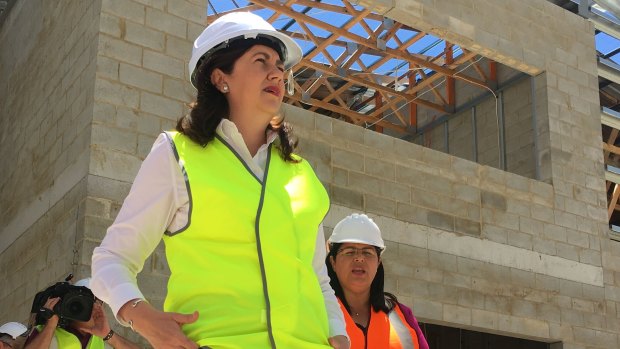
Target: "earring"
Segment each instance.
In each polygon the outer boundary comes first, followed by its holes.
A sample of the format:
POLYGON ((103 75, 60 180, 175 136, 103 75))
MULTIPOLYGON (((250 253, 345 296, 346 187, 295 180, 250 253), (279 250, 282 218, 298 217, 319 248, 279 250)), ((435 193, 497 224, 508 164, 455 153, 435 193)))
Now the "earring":
POLYGON ((294 76, 292 70, 293 69, 290 69, 288 74, 288 78, 286 82, 286 87, 288 95, 292 96, 295 92, 294 87, 294 76))
POLYGON ((229 86, 226 84, 225 83, 222 87, 222 92, 224 93, 228 93, 229 91, 229 86))

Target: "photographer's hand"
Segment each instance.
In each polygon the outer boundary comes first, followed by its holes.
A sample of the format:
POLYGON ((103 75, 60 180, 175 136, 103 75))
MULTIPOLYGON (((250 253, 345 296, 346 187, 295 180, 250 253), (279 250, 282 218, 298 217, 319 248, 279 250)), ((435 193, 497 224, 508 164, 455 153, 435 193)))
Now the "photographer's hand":
POLYGON ((48 326, 54 329, 57 327, 59 321, 59 317, 55 314, 53 310, 56 305, 60 302, 60 297, 56 297, 54 298, 49 298, 46 302, 43 307, 53 313, 53 314, 48 320, 45 326, 48 327, 48 326))
POLYGON ((197 349, 198 345, 185 336, 181 329, 181 325, 195 322, 200 314, 196 311, 192 314, 185 314, 159 311, 147 302, 140 302, 136 306, 132 306, 131 300, 123 306, 119 311, 119 317, 128 322, 131 320, 133 324, 133 329, 146 339, 155 349, 179 348, 186 349, 197 349))
POLYGON ((106 316, 103 305, 100 301, 94 302, 91 320, 85 323, 80 329, 85 332, 101 338, 107 339, 107 343, 116 349, 140 349, 140 347, 124 338, 119 334, 112 331, 106 316), (111 337, 105 338, 111 333, 112 333, 111 337))
POLYGON ((98 337, 103 338, 109 333, 110 327, 105 314, 102 304, 99 302, 95 302, 93 305, 92 315, 90 320, 86 322, 78 322, 76 327, 80 330, 84 332, 98 337))
MULTIPOLYGON (((42 331, 27 344, 23 349, 45 349, 49 348, 53 337, 54 333, 59 321, 59 317, 54 313, 47 321, 42 331)), ((48 311, 53 313, 53 309, 56 304, 61 300, 57 297, 55 298, 49 298, 46 302, 42 308, 48 311)))

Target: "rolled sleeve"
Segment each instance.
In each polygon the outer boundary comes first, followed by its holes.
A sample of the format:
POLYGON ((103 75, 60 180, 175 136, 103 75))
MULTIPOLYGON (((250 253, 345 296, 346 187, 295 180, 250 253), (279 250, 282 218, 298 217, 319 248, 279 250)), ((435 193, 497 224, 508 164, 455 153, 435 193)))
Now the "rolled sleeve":
POLYGON ((150 153, 143 162, 131 188, 114 222, 109 228, 100 246, 94 249, 92 260, 92 275, 91 288, 94 294, 109 305, 117 317, 119 309, 130 300, 144 297, 137 284, 136 276, 142 270, 145 261, 158 245, 177 211, 183 204, 178 197, 178 187, 184 183, 180 169, 166 136, 162 134, 156 140, 150 153))
POLYGON ((326 255, 326 249, 323 225, 321 224, 318 229, 315 250, 315 254, 313 260, 313 267, 318 278, 323 295, 328 318, 330 337, 341 335, 348 337, 344 316, 341 310, 334 292, 330 284, 330 280, 325 263, 326 255))

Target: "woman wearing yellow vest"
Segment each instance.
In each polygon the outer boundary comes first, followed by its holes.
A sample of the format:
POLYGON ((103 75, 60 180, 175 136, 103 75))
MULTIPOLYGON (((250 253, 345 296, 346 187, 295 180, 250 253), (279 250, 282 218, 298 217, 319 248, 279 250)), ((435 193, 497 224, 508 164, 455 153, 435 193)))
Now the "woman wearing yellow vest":
MULTIPOLYGON (((96 300, 93 306, 91 317, 88 321, 72 321, 64 325, 59 326, 59 318, 52 310, 61 299, 56 297, 47 299, 40 312, 47 321, 43 325, 35 326, 29 335, 23 349, 104 349, 106 343, 116 349, 140 349, 137 345, 122 337, 111 329, 105 314, 101 300, 96 300)), ((78 286, 90 287, 90 278, 78 280, 74 285, 78 286)))
POLYGON ((340 305, 345 316, 347 331, 351 340, 351 349, 428 349, 428 344, 411 310, 399 302, 395 296, 384 291, 384 272, 381 255, 385 247, 379 228, 370 218, 363 214, 352 214, 339 222, 334 228, 332 235, 328 240, 329 252, 326 262, 333 287, 339 300, 340 305))
POLYGON ((292 38, 278 32, 262 18, 251 13, 238 12, 225 15, 215 21, 196 39, 189 65, 191 82, 197 90, 197 98, 189 115, 180 119, 174 132, 161 133, 146 158, 114 223, 93 255, 93 292, 110 305, 120 321, 130 326, 157 348, 193 348, 312 349, 349 348, 344 319, 327 276, 322 221, 329 207, 326 191, 307 162, 293 153, 296 143, 291 139, 289 126, 277 117, 285 92, 284 73, 301 59, 302 51, 292 38), (136 284, 136 275, 163 238, 170 274, 163 312, 147 302, 136 284))

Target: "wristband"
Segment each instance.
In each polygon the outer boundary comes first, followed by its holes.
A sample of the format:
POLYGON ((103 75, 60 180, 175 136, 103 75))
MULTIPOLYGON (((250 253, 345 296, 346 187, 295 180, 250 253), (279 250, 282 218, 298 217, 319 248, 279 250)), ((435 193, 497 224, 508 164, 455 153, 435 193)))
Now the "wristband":
POLYGON ((53 316, 55 315, 54 311, 48 308, 45 308, 43 307, 39 309, 39 314, 42 320, 43 320, 46 322, 53 316))
POLYGON ((112 338, 114 336, 115 332, 111 329, 107 335, 103 338, 104 343, 105 342, 112 338))
POLYGON ((132 302, 131 306, 133 307, 131 308, 134 308, 140 303, 146 300, 142 299, 136 299, 136 300, 132 302))

